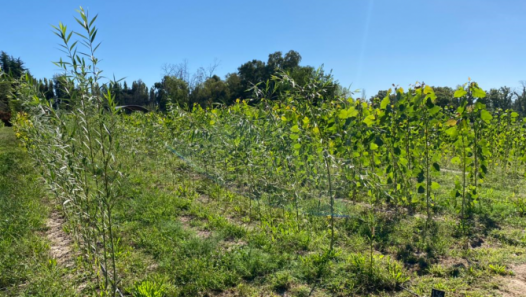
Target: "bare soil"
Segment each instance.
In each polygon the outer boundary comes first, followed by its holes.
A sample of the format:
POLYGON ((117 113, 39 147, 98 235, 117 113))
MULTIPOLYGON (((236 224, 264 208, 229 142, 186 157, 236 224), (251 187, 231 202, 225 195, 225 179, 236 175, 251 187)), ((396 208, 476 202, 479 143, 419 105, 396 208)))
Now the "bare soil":
POLYGON ((521 264, 523 265, 518 265, 512 268, 514 274, 512 277, 506 278, 504 282, 505 284, 501 289, 503 297, 513 297, 526 296, 526 264, 521 264))
POLYGON ((72 246, 73 242, 70 236, 63 231, 63 225, 65 220, 60 214, 57 210, 53 210, 51 214, 46 223, 48 229, 45 234, 47 238, 50 242, 50 253, 51 257, 57 261, 57 265, 68 268, 74 267, 74 259, 72 251, 72 246))

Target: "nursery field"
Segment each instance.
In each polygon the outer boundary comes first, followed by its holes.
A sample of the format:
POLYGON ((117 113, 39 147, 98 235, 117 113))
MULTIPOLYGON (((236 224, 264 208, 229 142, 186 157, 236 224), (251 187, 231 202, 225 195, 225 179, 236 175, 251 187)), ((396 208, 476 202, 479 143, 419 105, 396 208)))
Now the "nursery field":
POLYGON ((253 98, 228 105, 196 104, 187 107, 170 101, 166 112, 134 113, 129 115, 119 112, 112 89, 101 82, 101 73, 97 65, 94 21, 81 8, 78 23, 82 28, 81 43, 70 41, 72 34, 62 23, 55 29, 67 57, 55 63, 67 73, 62 82, 69 99, 59 103, 46 99, 36 84, 27 77, 16 81, 14 129, 0 128, 0 215, 0 294, 15 296, 430 296, 433 289, 448 296, 522 296, 526 290, 526 120, 513 110, 489 109, 485 103, 486 92, 471 80, 458 87, 448 105, 439 105, 434 89, 422 83, 405 90, 394 85, 383 98, 365 100, 331 92, 332 84, 319 70, 299 84, 287 72, 280 72, 267 81, 253 86, 253 98))
MULTIPOLYGON (((397 104, 382 103, 377 107, 351 98, 317 107, 302 106, 302 100, 251 106, 244 101, 227 108, 185 111, 175 108, 167 114, 100 114, 84 119, 82 110, 55 118, 18 116, 17 133, 41 168, 57 204, 68 220, 64 227, 79 244, 78 249, 87 262, 95 263, 100 288, 135 296, 339 296, 360 295, 393 296, 429 296, 432 288, 445 291, 448 296, 520 296, 525 288, 526 258, 524 175, 524 123, 510 111, 491 115, 480 105, 447 115, 421 100, 433 94, 431 89, 398 94, 397 104), (404 103, 414 114, 398 112, 404 103), (56 133, 70 134, 85 132, 69 139, 56 133), (63 130, 49 128, 55 120, 63 130), (406 118, 393 124, 395 116, 406 118)), ((80 294, 88 294, 93 288, 87 287, 80 294)))

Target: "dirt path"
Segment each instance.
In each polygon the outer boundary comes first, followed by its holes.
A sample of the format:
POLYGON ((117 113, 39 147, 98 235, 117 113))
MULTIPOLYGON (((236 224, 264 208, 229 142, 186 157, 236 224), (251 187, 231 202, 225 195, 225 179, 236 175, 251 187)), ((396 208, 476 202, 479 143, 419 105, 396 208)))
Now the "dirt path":
POLYGON ((526 296, 526 264, 516 266, 511 270, 514 272, 514 276, 511 277, 511 279, 505 279, 505 285, 502 289, 502 297, 513 297, 526 296))
POLYGON ((50 253, 51 257, 57 261, 57 265, 67 268, 72 268, 75 264, 71 246, 72 246, 73 242, 70 236, 63 231, 63 225, 65 221, 61 214, 57 210, 53 210, 50 215, 46 223, 48 229, 45 234, 47 238, 50 242, 50 253))

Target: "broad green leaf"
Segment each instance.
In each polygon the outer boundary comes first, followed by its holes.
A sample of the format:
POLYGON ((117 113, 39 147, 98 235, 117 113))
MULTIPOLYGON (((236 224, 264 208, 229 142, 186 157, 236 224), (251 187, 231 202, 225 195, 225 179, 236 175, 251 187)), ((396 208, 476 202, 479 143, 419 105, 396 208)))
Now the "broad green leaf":
POLYGON ((428 85, 427 84, 424 88, 424 94, 429 94, 434 92, 432 88, 428 85))
POLYGON ((486 95, 485 91, 481 89, 477 86, 474 86, 469 89, 471 89, 471 93, 473 97, 478 98, 482 98, 486 97, 486 95))
POLYGON ((366 117, 363 121, 367 126, 371 126, 374 122, 375 121, 375 117, 374 115, 370 115, 366 117))
POLYGON ((436 190, 440 188, 440 185, 436 182, 432 182, 431 184, 431 188, 432 190, 436 190))
POLYGON ((457 127, 452 127, 446 130, 446 134, 452 137, 456 137, 458 135, 458 131, 457 127))
POLYGON ((351 117, 356 117, 359 113, 359 111, 354 108, 356 107, 350 107, 348 110, 348 116, 351 117))
POLYGON ((486 110, 481 110, 481 119, 485 121, 487 123, 489 123, 492 119, 493 118, 491 114, 486 110))
POLYGON ((378 149, 378 145, 376 143, 372 142, 370 145, 370 149, 373 150, 377 150, 378 149))
POLYGON ((460 88, 455 91, 454 96, 455 98, 459 98, 464 96, 468 93, 462 88, 460 88))
POLYGON ((452 157, 451 162, 452 164, 459 165, 461 162, 460 156, 459 158, 458 156, 453 158, 452 157))
POLYGON ((300 130, 298 126, 299 125, 294 125, 290 130, 292 131, 290 132, 296 133, 300 132, 300 130))
POLYGON ((457 120, 453 119, 449 119, 448 122, 447 120, 445 125, 448 126, 456 126, 457 124, 457 120))
POLYGON ((390 103, 390 99, 388 95, 382 100, 382 101, 380 105, 381 110, 382 109, 386 109, 387 107, 390 103))
POLYGON ((436 114, 437 113, 441 110, 440 106, 436 105, 433 108, 429 109, 429 114, 432 115, 436 114))

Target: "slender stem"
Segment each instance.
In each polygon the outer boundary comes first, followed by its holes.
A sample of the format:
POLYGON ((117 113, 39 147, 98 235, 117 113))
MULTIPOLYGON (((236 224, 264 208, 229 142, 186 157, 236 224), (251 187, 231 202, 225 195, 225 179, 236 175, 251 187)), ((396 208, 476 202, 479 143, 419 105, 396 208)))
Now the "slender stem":
POLYGON ((328 159, 329 157, 327 151, 327 155, 324 157, 327 172, 328 180, 329 192, 328 192, 330 199, 330 208, 331 234, 330 249, 331 253, 333 251, 334 241, 334 198, 332 192, 332 184, 330 168, 328 159))

